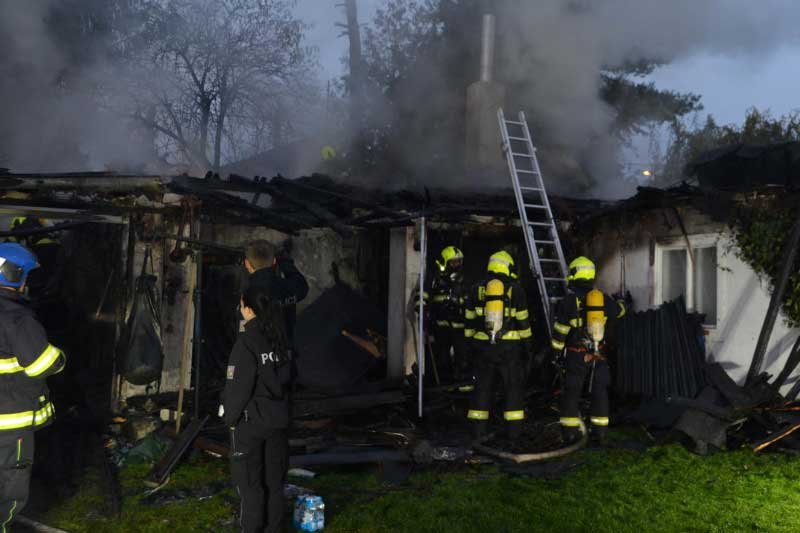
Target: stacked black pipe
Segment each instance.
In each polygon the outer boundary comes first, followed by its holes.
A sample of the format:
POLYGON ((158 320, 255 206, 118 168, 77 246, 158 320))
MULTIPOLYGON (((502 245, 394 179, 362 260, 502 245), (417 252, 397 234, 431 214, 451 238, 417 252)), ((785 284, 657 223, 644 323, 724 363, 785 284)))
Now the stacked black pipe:
POLYGON ((700 339, 702 335, 701 316, 687 314, 682 296, 677 300, 665 303, 657 309, 630 314, 620 322, 617 334, 617 354, 615 368, 615 387, 620 394, 663 399, 673 396, 695 398, 704 384, 703 366, 705 357, 700 339))

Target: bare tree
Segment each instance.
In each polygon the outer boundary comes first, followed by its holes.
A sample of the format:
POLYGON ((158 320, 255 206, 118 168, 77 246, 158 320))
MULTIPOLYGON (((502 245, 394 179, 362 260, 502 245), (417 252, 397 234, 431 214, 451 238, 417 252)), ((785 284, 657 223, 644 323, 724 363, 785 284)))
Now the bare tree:
POLYGON ((226 155, 240 155, 244 150, 242 144, 257 134, 263 137, 265 129, 273 130, 284 127, 286 120, 279 117, 283 107, 314 93, 309 75, 315 63, 313 51, 303 46, 305 26, 292 14, 293 0, 165 0, 162 4, 149 4, 150 13, 137 36, 148 44, 135 53, 127 78, 135 103, 133 115, 139 123, 155 132, 158 149, 175 162, 186 162, 196 167, 218 170, 226 155))

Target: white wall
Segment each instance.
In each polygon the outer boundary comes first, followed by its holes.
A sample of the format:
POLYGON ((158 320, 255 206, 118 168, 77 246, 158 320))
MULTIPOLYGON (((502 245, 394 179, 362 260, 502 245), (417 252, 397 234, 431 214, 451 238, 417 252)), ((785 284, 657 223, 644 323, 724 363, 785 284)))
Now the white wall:
MULTIPOLYGON (((706 347, 709 361, 720 362, 731 377, 742 385, 747 374, 771 296, 767 282, 762 282, 749 266, 736 257, 736 248, 726 228, 720 224, 712 224, 705 218, 686 213, 685 220, 690 239, 694 241, 701 234, 707 239, 712 230, 716 236, 718 269, 717 274, 717 307, 718 317, 716 326, 706 327, 706 347)), ((666 236, 640 235, 625 253, 626 281, 635 303, 635 310, 644 310, 659 305, 655 258, 659 244, 680 242, 685 238, 673 228, 662 232, 666 236)), ((619 291, 622 256, 619 237, 609 232, 603 237, 594 239, 593 249, 601 258, 598 262, 598 286, 605 291, 611 293, 619 291)), ((762 370, 776 376, 783 368, 793 343, 800 331, 788 328, 781 312, 771 336, 762 370)), ((799 377, 795 373, 781 391, 786 392, 799 377)))

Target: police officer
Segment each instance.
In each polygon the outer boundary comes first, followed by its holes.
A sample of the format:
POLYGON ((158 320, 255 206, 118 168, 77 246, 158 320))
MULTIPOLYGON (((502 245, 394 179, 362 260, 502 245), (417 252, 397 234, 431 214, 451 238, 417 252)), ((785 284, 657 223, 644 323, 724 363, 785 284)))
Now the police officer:
POLYGON ((505 390, 505 410, 503 415, 507 424, 509 437, 514 438, 519 435, 524 417, 524 390, 527 354, 532 333, 526 295, 523 288, 515 281, 514 260, 508 252, 501 251, 492 255, 488 263, 486 279, 467 295, 465 303, 465 337, 471 342, 475 368, 476 384, 467 417, 475 423, 474 434, 477 439, 486 433, 496 382, 501 379, 505 390))
MULTIPOLYGON (((447 246, 440 252, 441 260, 436 260, 437 270, 430 283, 430 288, 422 293, 429 310, 428 320, 433 334, 433 345, 438 373, 446 383, 454 379, 464 379, 472 376, 471 364, 464 335, 464 299, 466 291, 463 275, 463 266, 464 256, 461 250, 454 246, 447 246)), ((419 305, 417 291, 415 310, 419 305)))
POLYGON ((291 247, 290 241, 286 241, 277 255, 275 246, 265 240, 256 240, 249 243, 245 249, 244 267, 248 274, 242 285, 242 292, 249 286, 254 285, 265 287, 275 300, 281 304, 285 321, 286 331, 291 345, 294 338, 294 327, 296 319, 296 304, 303 300, 308 294, 309 286, 304 276, 297 268, 290 256, 291 247))
POLYGON ((280 304, 270 297, 268 289, 262 286, 252 285, 243 293, 240 305, 242 315, 245 320, 244 332, 240 333, 230 356, 220 412, 230 430, 231 444, 231 475, 241 499, 240 523, 243 532, 268 531, 284 531, 284 503, 283 490, 288 464, 289 382, 291 378, 289 346, 280 304), (268 516, 264 520, 265 499, 268 516))
POLYGON ((624 304, 611 298, 595 288, 596 267, 590 259, 580 256, 569 264, 568 290, 566 297, 560 302, 553 328, 551 344, 558 359, 566 348, 565 361, 565 380, 560 403, 562 435, 565 442, 570 443, 580 439, 580 414, 579 405, 587 375, 591 380, 591 432, 593 441, 602 445, 605 441, 609 420, 609 406, 608 389, 611 380, 605 345, 606 327, 625 315, 624 304))
POLYGON ((38 266, 37 258, 31 251, 17 243, 1 243, 0 248, 0 392, 0 488, 0 532, 5 533, 17 514, 23 509, 28 499, 30 477, 34 454, 34 431, 51 424, 54 412, 45 378, 63 370, 66 360, 63 351, 49 343, 44 329, 36 319, 24 293, 29 273, 38 266))

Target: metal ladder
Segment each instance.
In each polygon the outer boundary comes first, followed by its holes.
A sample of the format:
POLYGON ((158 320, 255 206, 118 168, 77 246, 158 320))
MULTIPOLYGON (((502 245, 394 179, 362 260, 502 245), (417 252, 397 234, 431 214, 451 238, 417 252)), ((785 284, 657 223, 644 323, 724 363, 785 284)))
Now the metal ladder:
POLYGON ((507 161, 514 190, 531 267, 537 282, 544 312, 548 327, 548 331, 552 331, 554 316, 553 306, 566 295, 566 286, 567 268, 556 225, 545 189, 536 153, 524 113, 519 111, 518 120, 506 120, 502 108, 497 111, 502 140, 503 151, 507 161))

